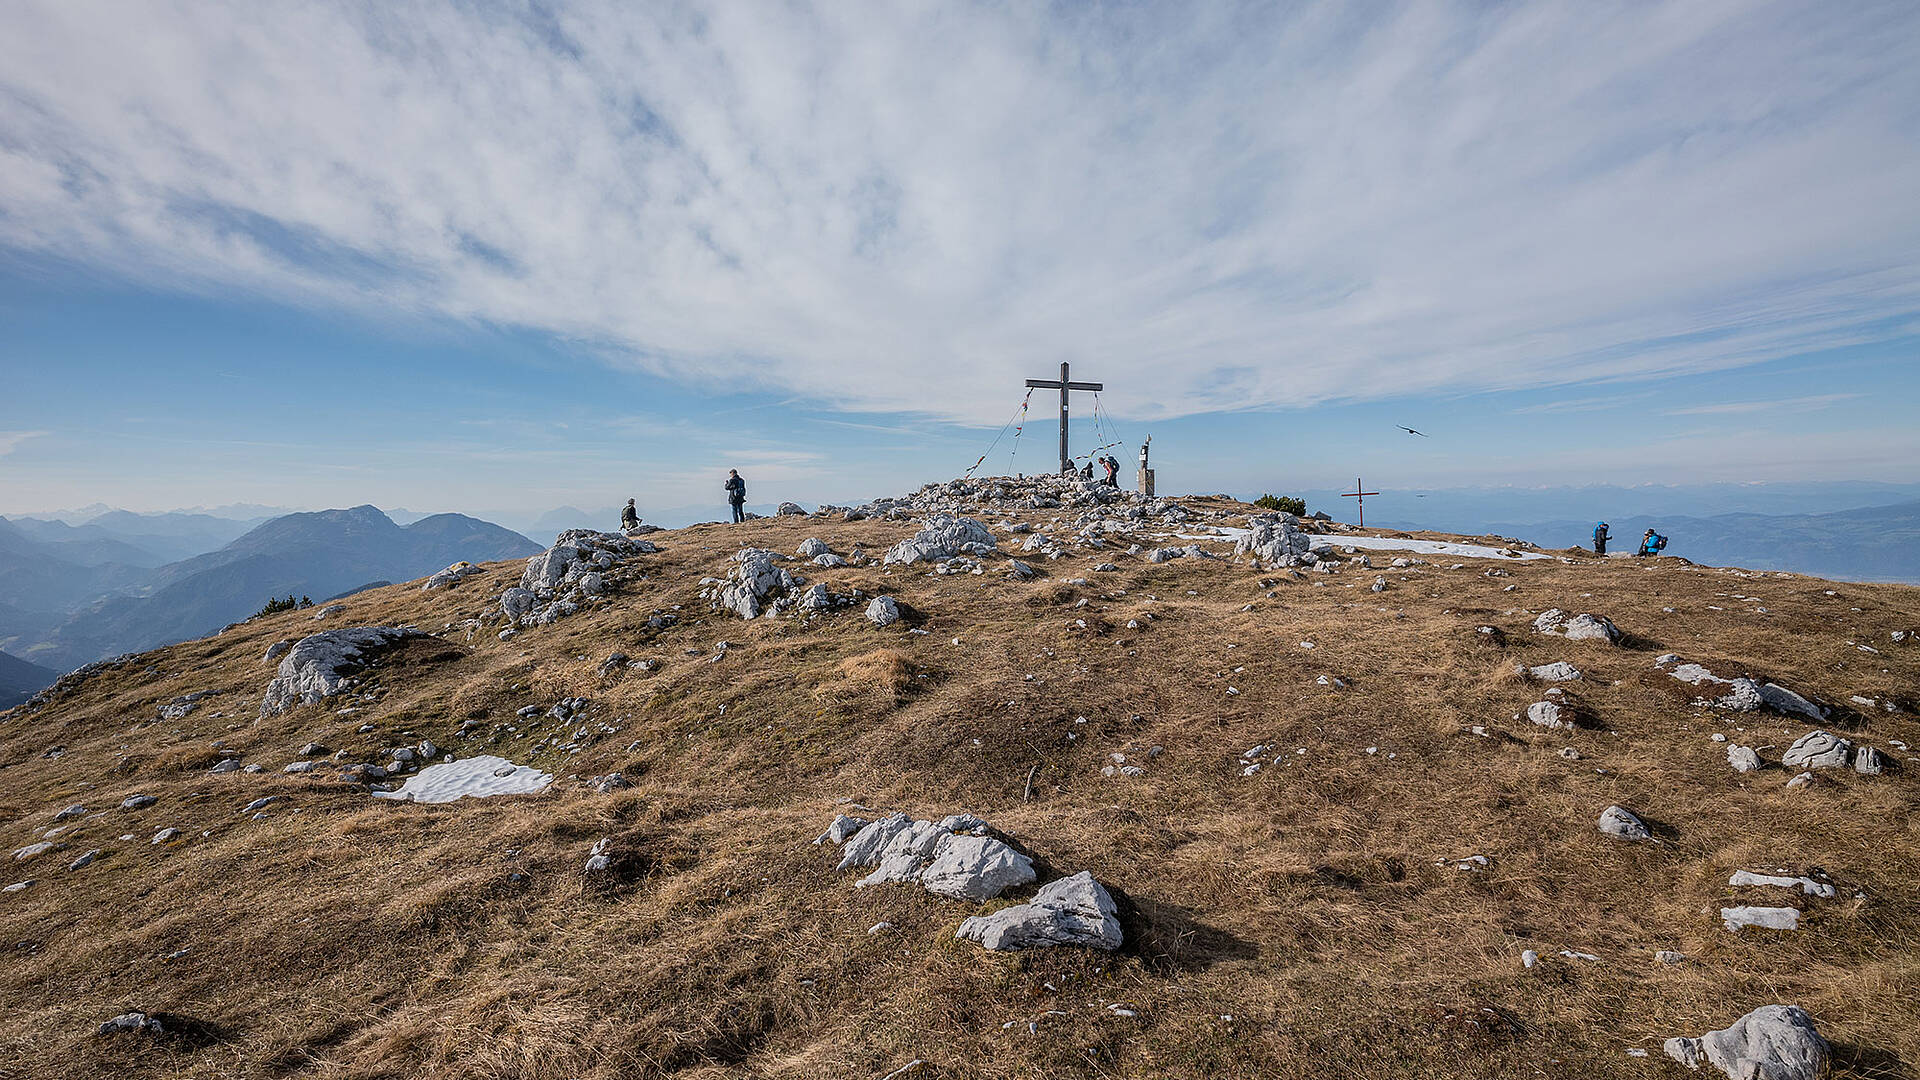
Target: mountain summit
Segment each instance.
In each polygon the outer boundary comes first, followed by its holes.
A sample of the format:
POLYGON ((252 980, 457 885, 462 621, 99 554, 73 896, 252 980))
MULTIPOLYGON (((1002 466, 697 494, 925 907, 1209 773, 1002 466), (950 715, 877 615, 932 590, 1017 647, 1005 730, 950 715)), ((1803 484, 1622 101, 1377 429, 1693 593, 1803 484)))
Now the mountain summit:
MULTIPOLYGON (((75 673, 0 721, 1 828, 16 888, 1 899, 0 1052, 21 1078, 192 1074, 303 1076, 769 1077, 1680 1076, 1682 1062, 1775 1060, 1774 1077, 1895 1075, 1920 1058, 1920 867, 1912 857, 1920 718, 1920 590, 1589 554, 1485 538, 1372 531, 1266 513, 1222 498, 1152 499, 1051 478, 958 482, 859 507, 634 536, 574 531, 543 553, 354 594, 332 612, 292 611, 75 673)), ((359 509, 307 521, 326 535, 385 530, 359 509)))

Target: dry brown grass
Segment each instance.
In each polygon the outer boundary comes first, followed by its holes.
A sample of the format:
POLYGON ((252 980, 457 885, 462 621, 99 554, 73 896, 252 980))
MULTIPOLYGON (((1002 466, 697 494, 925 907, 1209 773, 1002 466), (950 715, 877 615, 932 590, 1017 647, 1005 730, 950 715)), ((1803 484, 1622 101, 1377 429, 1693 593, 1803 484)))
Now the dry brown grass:
POLYGON ((871 567, 808 572, 841 588, 895 594, 929 633, 873 630, 856 611, 752 624, 708 612, 695 593, 742 542, 791 551, 808 534, 876 552, 911 525, 782 520, 661 533, 662 553, 615 571, 610 603, 506 642, 466 627, 519 572, 504 563, 446 593, 396 586, 348 598, 350 623, 410 621, 439 634, 371 667, 366 698, 256 720, 267 643, 313 629, 297 612, 154 653, 35 715, 0 718, 0 836, 6 852, 39 839, 55 810, 77 801, 101 811, 53 838, 66 848, 13 869, 38 884, 0 899, 0 1078, 135 1075, 377 1077, 879 1076, 919 1056, 926 1076, 1643 1076, 1669 1067, 1625 1055, 1778 1000, 1802 1003, 1836 1044, 1839 1077, 1910 1076, 1920 1055, 1920 860, 1913 763, 1880 778, 1825 774, 1811 790, 1786 791, 1781 769, 1733 775, 1712 732, 1779 752, 1806 724, 1693 708, 1693 691, 1652 668, 1661 651, 1771 678, 1840 707, 1831 726, 1878 745, 1919 744, 1920 648, 1891 646, 1886 631, 1920 626, 1920 590, 1721 572, 1670 561, 1518 562, 1493 579, 1472 559, 1396 571, 1299 579, 1218 561, 1151 564, 1110 551, 1061 560, 1035 583, 871 567), (1121 897, 1129 944, 1119 953, 986 954, 952 933, 976 909, 905 887, 857 891, 808 840, 848 801, 927 816, 971 808, 1006 830, 1049 874, 1091 869, 1121 897), (544 795, 436 806, 393 805, 280 769, 309 738, 357 759, 419 739, 541 766, 560 777, 544 795), (1796 935, 1728 935, 1716 920, 1732 869, 1815 867, 1842 885, 1796 935), (1561 658, 1587 673, 1567 691, 1592 727, 1548 733, 1511 719, 1543 690, 1511 671, 1561 658), (611 732, 568 756, 515 710, 582 695, 611 732), (1606 613, 1633 637, 1620 649, 1533 635, 1532 615, 1551 606, 1606 613), (91 1037, 93 1025, 129 1007, 164 1013, 180 1033, 154 1042, 91 1037), (1622 846, 1592 828, 1602 807, 1632 806, 1660 830, 1660 844, 1622 846), (157 703, 203 688, 221 691, 184 721, 154 722, 157 703), (591 884, 579 871, 589 846, 606 838, 616 873, 591 884), (216 740, 269 772, 211 776, 216 740), (602 679, 598 661, 617 650, 655 665, 602 679), (1242 777, 1238 755, 1259 742, 1283 760, 1242 777), (1099 775, 1114 752, 1146 763, 1138 780, 1099 775), (582 781, 618 769, 636 786, 604 796, 582 781), (1852 694, 1901 700, 1904 712, 1851 711, 1852 694), (262 794, 286 794, 260 822, 235 812, 262 794), (651 631, 646 617, 677 605, 680 625, 651 631), (137 813, 116 809, 134 791, 162 800, 137 813), (146 843, 164 825, 188 838, 171 848, 146 843), (1472 853, 1494 860, 1485 873, 1450 868, 1472 853), (104 855, 83 872, 64 864, 93 846, 104 855), (1666 947, 1693 958, 1673 968, 1651 962, 1666 947))

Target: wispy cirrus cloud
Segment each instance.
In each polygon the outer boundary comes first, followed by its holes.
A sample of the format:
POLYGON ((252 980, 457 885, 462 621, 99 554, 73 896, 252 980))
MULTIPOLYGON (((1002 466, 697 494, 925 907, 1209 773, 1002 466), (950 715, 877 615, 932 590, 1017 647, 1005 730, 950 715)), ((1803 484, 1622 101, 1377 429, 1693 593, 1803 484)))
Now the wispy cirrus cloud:
POLYGON ((100 11, 68 0, 22 0, 0 48, 0 247, 75 260, 132 281, 213 293, 238 287, 301 303, 528 327, 588 343, 607 359, 696 383, 769 386, 845 409, 896 409, 997 424, 1010 388, 1067 358, 1106 383, 1116 413, 1150 417, 1439 391, 1545 386, 1726 368, 1876 336, 1920 307, 1920 65, 1920 13, 1908 4, 1674 2, 1622 10, 1596 5, 1274 5, 1134 6, 579 4, 504 10, 490 5, 147 3, 100 11))
POLYGON ((1690 415, 1732 415, 1784 410, 1809 411, 1825 408, 1838 403, 1862 398, 1860 393, 1835 393, 1768 400, 1754 401, 1719 402, 1666 410, 1665 415, 1677 416, 1690 415))
POLYGON ((31 430, 27 431, 0 431, 0 458, 10 455, 23 443, 31 439, 47 436, 50 432, 42 430, 31 430))

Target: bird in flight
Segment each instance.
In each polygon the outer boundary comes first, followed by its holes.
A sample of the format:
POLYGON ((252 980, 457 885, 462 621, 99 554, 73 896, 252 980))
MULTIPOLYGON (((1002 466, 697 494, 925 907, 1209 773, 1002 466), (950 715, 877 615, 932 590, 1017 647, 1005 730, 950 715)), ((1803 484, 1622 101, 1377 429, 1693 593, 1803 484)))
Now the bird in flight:
POLYGON ((1398 425, 1396 426, 1412 435, 1417 435, 1421 437, 1430 437, 1423 433, 1409 427, 1398 425))

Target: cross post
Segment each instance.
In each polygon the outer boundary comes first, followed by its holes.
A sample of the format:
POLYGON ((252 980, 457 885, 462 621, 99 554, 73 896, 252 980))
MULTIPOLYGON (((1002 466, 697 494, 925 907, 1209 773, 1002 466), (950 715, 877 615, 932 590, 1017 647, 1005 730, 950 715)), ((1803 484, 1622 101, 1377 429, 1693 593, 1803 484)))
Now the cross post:
POLYGON ((1356 492, 1342 493, 1342 497, 1356 497, 1359 514, 1358 526, 1364 527, 1364 496, 1369 495, 1377 495, 1381 492, 1365 492, 1360 481, 1357 477, 1356 482, 1356 492))
POLYGON ((1058 380, 1045 380, 1027 379, 1025 385, 1030 388, 1056 388, 1060 389, 1059 442, 1060 472, 1065 473, 1071 469, 1071 457, 1068 444, 1068 428, 1069 416, 1068 395, 1070 390, 1091 391, 1098 392, 1104 389, 1103 383, 1081 382, 1071 382, 1069 378, 1069 364, 1063 361, 1060 366, 1060 376, 1058 380))

